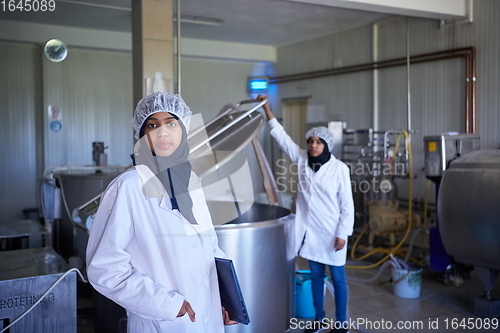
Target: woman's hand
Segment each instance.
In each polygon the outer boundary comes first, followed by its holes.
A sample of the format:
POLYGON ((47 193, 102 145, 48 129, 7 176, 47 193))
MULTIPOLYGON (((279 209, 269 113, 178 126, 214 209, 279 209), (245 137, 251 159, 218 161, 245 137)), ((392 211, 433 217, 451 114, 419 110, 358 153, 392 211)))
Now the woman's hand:
POLYGON ((235 321, 230 319, 228 311, 223 307, 222 306, 223 321, 225 326, 234 325, 239 323, 235 321))
MULTIPOLYGON (((272 112, 268 104, 268 102, 267 102, 262 106, 265 112, 268 119, 269 120, 270 120, 276 117, 274 115, 272 112)), ((267 97, 262 95, 258 95, 257 98, 257 100, 262 101, 267 99, 267 97)))
POLYGON ((335 251, 339 251, 339 250, 343 249, 346 243, 346 240, 340 238, 336 238, 334 247, 335 249, 335 251))
POLYGON ((177 317, 180 317, 186 314, 187 313, 190 318, 191 321, 194 322, 196 321, 195 317, 195 313, 191 306, 189 302, 185 301, 184 301, 178 314, 177 317))

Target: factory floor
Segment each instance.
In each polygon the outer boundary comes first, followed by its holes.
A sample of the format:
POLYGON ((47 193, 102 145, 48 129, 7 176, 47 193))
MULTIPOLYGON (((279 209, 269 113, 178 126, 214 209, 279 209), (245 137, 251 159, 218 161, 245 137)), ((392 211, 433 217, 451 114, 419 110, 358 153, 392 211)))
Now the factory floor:
MULTIPOLYGON (((378 279, 386 282, 367 284, 348 280, 349 291, 348 306, 348 317, 355 323, 367 323, 360 325, 352 325, 356 328, 348 330, 350 333, 395 332, 409 333, 416 332, 428 333, 472 332, 476 333, 489 332, 500 332, 500 319, 496 319, 498 324, 496 329, 479 329, 477 325, 481 323, 486 324, 487 320, 473 315, 473 297, 483 295, 481 284, 474 272, 470 273, 469 277, 464 279, 464 283, 458 287, 445 284, 439 276, 431 277, 424 273, 421 289, 420 297, 415 299, 404 299, 394 296, 393 289, 390 279, 390 268, 378 279), (475 324, 469 329, 460 326, 461 323, 467 325, 470 317, 475 324), (396 329, 395 325, 399 322, 407 328, 396 329), (389 328, 392 323, 392 329, 389 328)), ((377 268, 366 270, 346 269, 346 275, 360 279, 368 279, 375 275, 377 268)), ((325 312, 327 318, 335 318, 335 309, 334 300, 328 291, 325 300, 325 312)), ((496 299, 500 299, 500 276, 496 282, 493 295, 496 299)), ((301 258, 297 258, 297 265, 299 269, 308 269, 307 261, 301 258)), ((289 333, 303 333, 302 329, 293 329, 289 333)))
MULTIPOLYGON (((358 323, 363 321, 367 324, 355 325, 355 329, 350 329, 349 333, 363 333, 382 332, 386 333, 397 332, 407 333, 418 332, 440 333, 447 332, 462 332, 487 333, 500 331, 500 323, 497 329, 479 329, 476 325, 481 323, 485 324, 486 320, 473 315, 473 297, 482 295, 483 291, 480 282, 474 272, 464 279, 464 283, 458 287, 444 284, 443 279, 437 276, 431 278, 425 273, 423 278, 420 297, 415 299, 403 299, 395 296, 390 281, 390 272, 388 268, 380 278, 378 283, 367 284, 348 280, 349 289, 348 314, 352 322, 358 323), (469 318, 474 319, 474 328, 468 329, 460 326, 460 324, 466 324, 469 318), (397 329, 394 327, 390 330, 388 325, 395 325, 399 322, 408 328, 397 329)), ((78 304, 78 328, 77 333, 95 333, 92 329, 92 302, 86 297, 79 297, 78 304)), ((355 277, 361 279, 368 279, 376 274, 377 268, 366 270, 346 270, 347 276, 355 277)), ((327 318, 334 318, 335 309, 334 300, 328 291, 325 301, 325 310, 327 318)), ((308 264, 303 258, 297 258, 297 267, 301 270, 308 270, 308 264)), ((493 295, 496 299, 500 299, 500 276, 496 282, 493 295)), ((291 329, 289 333, 302 333, 304 329, 291 329)), ((261 332, 265 333, 282 333, 280 332, 261 332)))

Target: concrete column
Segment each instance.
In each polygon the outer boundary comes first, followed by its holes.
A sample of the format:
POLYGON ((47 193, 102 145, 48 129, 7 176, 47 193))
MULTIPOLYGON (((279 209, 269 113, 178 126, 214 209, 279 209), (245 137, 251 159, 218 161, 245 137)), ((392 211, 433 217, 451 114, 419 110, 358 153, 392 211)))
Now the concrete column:
POLYGON ((132 4, 133 72, 133 91, 134 107, 141 98, 154 91, 174 92, 173 29, 173 0, 133 0, 132 4))

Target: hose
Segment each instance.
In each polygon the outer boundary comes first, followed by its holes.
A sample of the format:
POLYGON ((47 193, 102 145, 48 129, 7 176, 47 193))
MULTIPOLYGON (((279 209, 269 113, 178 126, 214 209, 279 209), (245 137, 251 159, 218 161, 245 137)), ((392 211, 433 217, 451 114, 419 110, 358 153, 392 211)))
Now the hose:
POLYGON ((396 268, 392 260, 387 260, 382 264, 376 274, 372 277, 368 279, 362 279, 349 276, 346 276, 347 279, 351 281, 366 283, 371 283, 377 280, 381 276, 383 272, 387 267, 391 266, 396 268))
MULTIPOLYGON (((378 266, 387 260, 390 256, 390 254, 396 254, 399 249, 404 243, 407 239, 410 233, 412 225, 412 211, 413 189, 413 160, 412 153, 411 142, 409 134, 405 129, 398 136, 397 141, 396 139, 395 153, 398 151, 401 134, 404 134, 406 140, 408 145, 408 153, 409 175, 409 198, 408 213, 409 219, 404 237, 386 256, 374 264, 363 266, 346 265, 345 268, 356 269, 367 269, 372 268, 378 266)), ((353 260, 360 260, 376 253, 383 252, 380 248, 373 250, 359 258, 354 258, 355 249, 362 235, 368 227, 370 225, 367 223, 362 230, 362 231, 356 240, 351 250, 351 256, 353 260)))

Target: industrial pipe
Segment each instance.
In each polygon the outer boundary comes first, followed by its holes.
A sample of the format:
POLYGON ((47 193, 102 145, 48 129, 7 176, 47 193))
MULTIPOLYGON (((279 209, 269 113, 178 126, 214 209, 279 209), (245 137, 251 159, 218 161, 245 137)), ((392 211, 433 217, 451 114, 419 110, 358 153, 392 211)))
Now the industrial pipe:
MULTIPOLYGON (((466 99, 465 108, 465 133, 475 133, 476 129, 476 53, 474 46, 462 48, 449 50, 417 55, 410 57, 410 63, 414 64, 418 63, 443 60, 461 57, 465 58, 465 77, 466 75, 465 90, 466 99)), ((276 84, 300 80, 317 78, 321 77, 351 73, 362 71, 373 70, 398 66, 407 65, 407 57, 399 58, 356 65, 310 72, 299 73, 295 74, 273 77, 269 79, 269 84, 276 84)))

